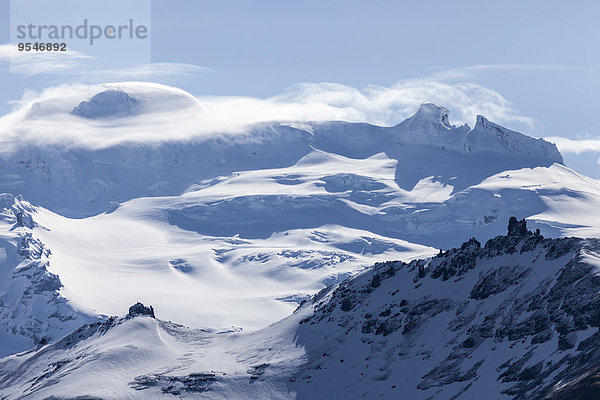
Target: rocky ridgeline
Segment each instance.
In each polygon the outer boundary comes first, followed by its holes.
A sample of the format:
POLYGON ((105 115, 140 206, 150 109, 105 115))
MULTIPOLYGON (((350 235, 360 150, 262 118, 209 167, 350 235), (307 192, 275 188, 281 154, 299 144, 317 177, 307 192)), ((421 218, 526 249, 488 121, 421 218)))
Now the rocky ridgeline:
MULTIPOLYGON (((416 387, 424 397, 452 393, 457 396, 477 393, 479 383, 490 382, 501 388, 499 393, 487 398, 497 398, 501 393, 516 399, 552 398, 563 392, 555 392, 556 385, 577 380, 600 367, 600 299, 600 281, 594 261, 600 248, 599 240, 571 238, 548 239, 527 229, 525 220, 517 221, 514 217, 509 220, 508 234, 491 239, 483 247, 474 237, 458 248, 449 250, 427 260, 417 260, 409 263, 389 262, 376 264, 372 270, 345 281, 332 291, 319 294, 314 301, 315 312, 301 321, 299 339, 313 337, 323 344, 312 349, 308 368, 316 368, 311 379, 320 374, 326 377, 330 370, 323 368, 323 359, 346 352, 367 354, 374 380, 387 380, 396 387, 394 372, 422 368, 418 381, 406 383, 407 387, 416 387), (332 331, 338 331, 343 337, 332 339, 332 331)), ((348 381, 364 379, 369 373, 369 364, 365 370, 357 367, 348 381)))

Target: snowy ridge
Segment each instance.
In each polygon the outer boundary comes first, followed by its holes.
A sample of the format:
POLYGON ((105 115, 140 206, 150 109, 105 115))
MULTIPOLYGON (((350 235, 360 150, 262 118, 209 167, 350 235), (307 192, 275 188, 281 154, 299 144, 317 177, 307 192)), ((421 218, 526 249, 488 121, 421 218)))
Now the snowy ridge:
POLYGON ((466 125, 457 127, 449 123, 448 109, 429 103, 422 105, 415 115, 409 118, 392 129, 397 130, 398 140, 405 145, 413 145, 417 144, 465 153, 505 155, 515 157, 535 158, 541 160, 549 160, 562 164, 564 160, 554 144, 546 142, 542 139, 535 139, 488 121, 485 117, 478 115, 473 130, 466 125))
POLYGON ((7 195, 2 195, 3 206, 0 223, 2 235, 1 253, 3 257, 1 266, 0 305, 0 354, 4 355, 12 353, 17 349, 23 349, 55 339, 82 323, 93 319, 72 309, 60 292, 62 285, 59 277, 49 271, 49 261, 50 251, 33 232, 37 225, 32 217, 33 207, 22 199, 7 195))
POLYGON ((493 154, 501 152, 506 152, 516 156, 540 158, 541 159, 551 159, 558 163, 563 164, 562 156, 554 144, 547 142, 542 139, 535 139, 514 131, 508 129, 487 120, 484 116, 478 115, 476 121, 476 125, 467 135, 465 148, 469 151, 493 154))
POLYGON ((595 303, 600 284, 597 274, 600 263, 600 241, 593 239, 548 239, 527 229, 524 221, 510 220, 509 234, 491 239, 483 246, 474 239, 430 259, 379 263, 361 274, 325 290, 306 302, 290 317, 254 333, 218 333, 190 329, 154 318, 139 304, 129 316, 84 326, 61 340, 31 352, 0 360, 0 393, 5 399, 30 398, 89 396, 105 399, 120 398, 193 398, 318 399, 356 397, 395 399, 400 395, 413 399, 440 398, 538 399, 568 398, 570 389, 594 391, 581 380, 600 367, 600 319, 595 303))
MULTIPOLYGON (((404 144, 394 128, 383 128, 353 124, 314 124, 312 133, 280 124, 257 127, 235 142, 222 138, 203 141, 165 143, 158 146, 126 144, 99 150, 55 147, 19 146, 14 151, 0 155, 0 167, 5 171, 0 177, 0 191, 21 194, 31 202, 67 216, 84 217, 105 211, 111 202, 121 202, 144 196, 178 195, 204 180, 230 175, 238 171, 282 168, 292 166, 316 150, 355 159, 366 159, 384 153, 389 159, 398 161, 395 180, 402 189, 411 190, 421 180, 431 178, 458 191, 479 183, 490 176, 508 170, 552 165, 555 161, 562 162, 560 156, 543 156, 533 151, 523 157, 483 151, 465 150, 460 138, 453 138, 454 133, 445 134, 449 144, 440 139, 433 142, 443 144, 438 148, 419 144, 411 145, 404 144), (454 143, 461 152, 448 151, 454 143)), ((517 149, 526 148, 518 145, 517 149)))

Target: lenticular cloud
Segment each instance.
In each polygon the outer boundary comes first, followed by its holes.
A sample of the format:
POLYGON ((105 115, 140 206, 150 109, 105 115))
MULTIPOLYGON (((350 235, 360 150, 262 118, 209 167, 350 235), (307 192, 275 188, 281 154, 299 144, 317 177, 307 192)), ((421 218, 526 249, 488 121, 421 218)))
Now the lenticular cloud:
POLYGON ((499 93, 476 84, 468 83, 452 85, 433 81, 408 80, 389 87, 371 86, 363 90, 335 83, 299 83, 275 96, 264 98, 225 96, 212 97, 202 96, 195 97, 180 89, 154 83, 130 82, 95 85, 65 85, 49 88, 39 93, 28 92, 11 113, 0 118, 0 140, 13 143, 42 142, 97 148, 105 147, 126 141, 155 142, 200 138, 216 134, 241 132, 247 125, 275 121, 330 121, 364 122, 384 126, 393 126, 413 114, 420 104, 430 101, 448 107, 452 113, 452 119, 458 123, 473 123, 477 114, 483 114, 496 121, 520 128, 531 128, 533 121, 516 113, 499 93), (103 104, 112 99, 130 98, 137 103, 134 111, 90 119, 72 111, 83 105, 88 106, 92 98, 104 92, 112 92, 112 96, 101 96, 104 109, 115 109, 120 105, 103 104), (113 94, 121 91, 122 96, 113 94))

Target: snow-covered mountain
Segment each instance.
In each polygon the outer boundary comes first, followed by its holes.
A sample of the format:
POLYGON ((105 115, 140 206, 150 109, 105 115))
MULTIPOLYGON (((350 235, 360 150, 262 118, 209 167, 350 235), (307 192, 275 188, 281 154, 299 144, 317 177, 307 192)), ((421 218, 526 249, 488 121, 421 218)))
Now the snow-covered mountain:
POLYGON ((122 398, 293 399, 366 398, 448 399, 452 398, 529 399, 594 398, 572 396, 595 393, 593 374, 600 366, 597 299, 599 290, 600 241, 574 238, 548 239, 527 229, 525 223, 512 218, 506 235, 495 237, 482 246, 475 238, 429 259, 400 262, 384 262, 323 291, 299 307, 291 316, 256 332, 211 332, 189 328, 154 318, 154 310, 137 303, 126 316, 85 325, 56 342, 0 361, 0 392, 5 399, 28 398, 122 398))
MULTIPOLYGON (((257 331, 241 337, 263 342, 273 335, 269 324, 300 332, 294 316, 287 319, 301 301, 360 272, 377 262, 423 259, 460 244, 467 236, 484 241, 504 232, 508 217, 528 218, 531 229, 549 237, 571 236, 600 237, 600 184, 566 167, 555 145, 506 129, 479 116, 474 127, 451 125, 447 109, 426 102, 413 116, 393 127, 343 122, 265 122, 215 131, 202 125, 207 110, 192 96, 180 90, 152 84, 125 83, 75 89, 69 94, 32 101, 0 119, 0 193, 4 192, 0 207, 0 355, 7 355, 55 341, 82 324, 89 324, 90 340, 107 334, 107 350, 123 351, 108 333, 133 341, 136 334, 164 337, 175 337, 169 357, 144 346, 132 357, 184 358, 185 352, 200 353, 178 344, 184 328, 163 321, 175 321, 190 327, 190 341, 233 344, 230 332, 257 331), (108 319, 139 300, 156 308, 156 319, 108 319)), ((259 396, 287 397, 282 390, 254 383, 259 396)), ((306 361, 300 350, 293 359, 286 355, 291 370, 306 361)), ((166 371, 159 372, 161 382, 170 380, 166 371)), ((304 393, 287 381, 283 387, 304 393)), ((294 335, 283 338, 291 349, 294 335)), ((179 376, 188 382, 193 371, 179 376)), ((123 382, 126 394, 131 381, 123 382)))
POLYGON ((381 127, 365 124, 334 122, 276 122, 256 124, 239 129, 207 134, 195 116, 205 113, 191 96, 174 89, 155 85, 135 84, 114 84, 95 88, 96 94, 90 89, 61 99, 51 98, 32 102, 0 120, 0 137, 4 138, 4 148, 0 155, 0 190, 20 194, 31 202, 67 216, 82 217, 102 213, 111 201, 121 202, 144 196, 179 195, 192 185, 236 172, 291 167, 315 150, 355 159, 366 159, 383 153, 391 160, 396 160, 395 181, 400 188, 409 191, 422 181, 429 180, 457 192, 502 171, 562 163, 562 157, 554 145, 539 139, 534 139, 494 124, 479 116, 475 128, 450 126, 446 108, 424 103, 414 116, 393 127, 381 127))

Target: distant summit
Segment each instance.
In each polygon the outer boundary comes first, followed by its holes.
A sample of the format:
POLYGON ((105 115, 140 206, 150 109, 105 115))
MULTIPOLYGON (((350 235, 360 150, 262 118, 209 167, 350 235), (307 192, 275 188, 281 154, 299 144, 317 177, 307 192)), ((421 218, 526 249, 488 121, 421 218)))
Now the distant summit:
POLYGON ((544 159, 549 159, 561 164, 564 164, 562 156, 555 145, 542 139, 536 139, 518 132, 511 130, 489 121, 484 117, 478 114, 475 126, 468 134, 466 140, 470 150, 485 153, 508 153, 517 156, 544 159))
MULTIPOLYGON (((256 147, 264 147, 264 152, 273 155, 293 149, 303 149, 303 157, 311 147, 353 157, 364 158, 382 151, 388 152, 398 145, 409 146, 421 146, 464 154, 519 159, 535 166, 548 166, 554 163, 563 164, 563 158, 554 144, 503 127, 479 115, 474 126, 451 124, 449 109, 430 102, 422 103, 414 115, 394 126, 378 126, 368 123, 337 121, 311 121, 309 116, 300 120, 267 120, 251 122, 222 121, 220 112, 181 89, 163 85, 138 82, 120 82, 73 90, 64 96, 48 97, 28 104, 29 112, 17 116, 5 130, 18 130, 19 137, 32 138, 40 133, 34 126, 28 126, 31 119, 50 127, 61 114, 73 115, 82 118, 66 118, 60 128, 61 135, 45 135, 44 140, 56 141, 58 145, 70 143, 78 147, 103 148, 135 143, 159 145, 175 142, 173 132, 182 143, 203 142, 203 147, 209 146, 218 137, 226 136, 228 141, 207 152, 212 155, 226 147, 235 148, 252 147, 249 153, 258 153, 256 147), (103 122, 131 116, 127 126, 103 122), (352 149, 351 153, 344 153, 343 149, 352 149)), ((301 157, 296 157, 279 165, 289 165, 301 157)))
POLYGON ((406 145, 421 145, 466 153, 471 153, 519 157, 546 160, 563 164, 563 158, 554 144, 547 142, 542 139, 536 139, 506 128, 489 121, 485 117, 478 115, 473 130, 466 124, 459 127, 449 124, 448 109, 431 103, 423 103, 414 115, 392 128, 396 133, 397 140, 406 145))
POLYGON ((129 116, 135 114, 138 108, 139 101, 126 93, 118 90, 107 90, 94 95, 89 101, 83 101, 72 110, 71 114, 90 119, 109 118, 116 118, 129 116))
POLYGON ((407 126, 416 125, 422 123, 436 125, 440 125, 449 129, 453 128, 449 121, 449 111, 447 108, 436 105, 432 103, 423 103, 418 110, 416 114, 409 118, 411 122, 407 126))

